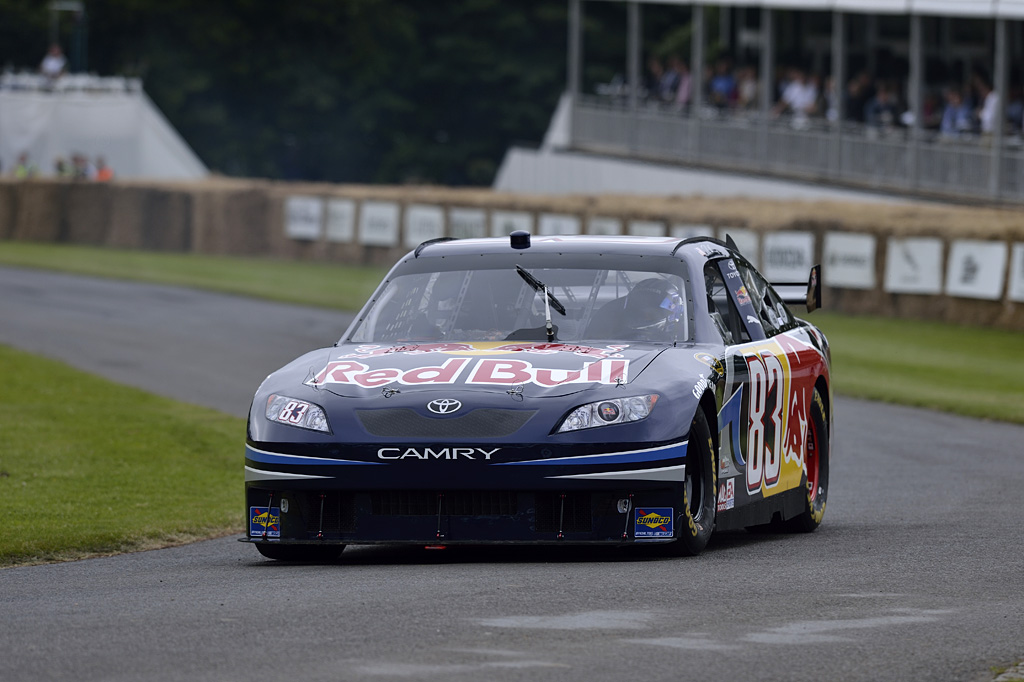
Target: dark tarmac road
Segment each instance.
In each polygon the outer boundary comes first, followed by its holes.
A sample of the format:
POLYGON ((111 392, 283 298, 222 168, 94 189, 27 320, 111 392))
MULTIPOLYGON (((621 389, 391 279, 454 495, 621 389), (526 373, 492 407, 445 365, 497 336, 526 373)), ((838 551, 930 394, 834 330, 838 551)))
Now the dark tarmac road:
MULTIPOLYGON (((990 668, 1024 659, 1024 428, 839 398, 828 511, 819 532, 798 536, 720 533, 700 558, 666 559, 632 551, 499 548, 350 548, 331 565, 283 565, 260 558, 253 548, 229 538, 138 554, 0 571, 0 681, 68 680, 628 680, 992 680, 990 668)), ((0 267, 0 341, 148 390, 243 416, 261 378, 305 350, 333 343, 348 322, 343 314, 186 290, 0 267)), ((239 435, 240 486, 243 433, 239 435)))

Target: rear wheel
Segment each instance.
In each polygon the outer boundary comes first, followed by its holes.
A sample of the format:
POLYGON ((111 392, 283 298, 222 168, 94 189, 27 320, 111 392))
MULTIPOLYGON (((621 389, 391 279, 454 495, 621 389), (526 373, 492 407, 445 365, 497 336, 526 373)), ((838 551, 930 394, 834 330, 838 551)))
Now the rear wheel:
POLYGON ((679 515, 676 531, 677 540, 668 546, 670 553, 677 556, 696 556, 706 547, 714 528, 716 511, 716 487, 717 471, 711 434, 703 411, 699 407, 691 425, 687 448, 683 503, 683 514, 679 515))
POLYGON ((279 561, 317 563, 330 561, 339 558, 346 545, 286 545, 258 543, 256 547, 260 554, 267 558, 279 561))
POLYGON ((829 437, 824 404, 819 391, 815 388, 810 408, 807 442, 805 454, 806 482, 806 500, 804 509, 801 514, 786 521, 783 526, 786 531, 795 532, 812 532, 819 526, 823 518, 827 499, 829 476, 829 437))

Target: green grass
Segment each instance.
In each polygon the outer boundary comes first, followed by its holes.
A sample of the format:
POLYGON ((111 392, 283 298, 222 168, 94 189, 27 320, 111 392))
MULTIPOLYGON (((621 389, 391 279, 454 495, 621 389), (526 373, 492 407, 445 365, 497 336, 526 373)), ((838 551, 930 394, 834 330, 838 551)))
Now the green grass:
POLYGON ((0 405, 0 496, 4 501, 4 521, 0 526, 0 566, 56 561, 171 545, 243 530, 244 523, 241 469, 244 420, 124 387, 54 362, 0 346, 0 374, 3 378, 0 405))
POLYGON ((0 264, 56 270, 70 273, 192 287, 277 301, 348 310, 358 310, 387 272, 387 268, 178 253, 156 252, 22 242, 0 241, 0 264))
POLYGON ((833 384, 837 392, 850 396, 923 407, 977 417, 1024 423, 1024 334, 1012 331, 898 319, 847 316, 817 312, 808 317, 825 332, 831 344, 833 364, 833 384))

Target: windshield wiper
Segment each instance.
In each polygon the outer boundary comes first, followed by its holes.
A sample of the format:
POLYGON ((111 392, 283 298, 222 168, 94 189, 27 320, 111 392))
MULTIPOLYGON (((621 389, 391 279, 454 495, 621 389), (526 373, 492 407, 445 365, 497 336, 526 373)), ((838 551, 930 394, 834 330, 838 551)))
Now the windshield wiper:
POLYGON ((566 310, 564 306, 553 293, 549 291, 547 286, 526 270, 517 264, 516 271, 529 286, 537 292, 543 294, 545 305, 545 319, 548 341, 551 342, 554 340, 554 331, 551 316, 550 307, 553 306, 561 315, 566 316, 566 310))

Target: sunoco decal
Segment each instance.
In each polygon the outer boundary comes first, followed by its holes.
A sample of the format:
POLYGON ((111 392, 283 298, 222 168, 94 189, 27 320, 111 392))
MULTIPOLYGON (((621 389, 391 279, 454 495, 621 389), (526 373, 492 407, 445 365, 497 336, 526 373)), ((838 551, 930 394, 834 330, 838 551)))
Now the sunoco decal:
POLYGON ((250 507, 249 513, 250 519, 250 536, 255 536, 271 538, 280 538, 280 507, 271 507, 268 515, 268 507, 250 507))
POLYGON ((673 526, 674 512, 673 508, 635 508, 635 523, 634 538, 669 538, 673 536, 673 526))

